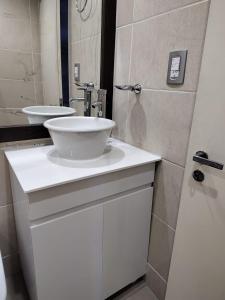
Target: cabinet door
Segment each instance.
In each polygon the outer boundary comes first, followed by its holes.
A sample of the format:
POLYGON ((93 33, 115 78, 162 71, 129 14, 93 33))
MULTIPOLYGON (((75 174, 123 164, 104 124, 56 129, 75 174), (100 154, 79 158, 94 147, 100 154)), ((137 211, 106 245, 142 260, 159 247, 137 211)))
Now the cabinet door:
POLYGON ((91 208, 86 209, 63 216, 36 226, 32 226, 31 230, 33 243, 35 271, 38 300, 98 300, 102 299, 102 239, 103 217, 103 210, 102 206, 96 206, 91 208))
POLYGON ((103 209, 103 270, 103 282, 104 298, 106 298, 140 277, 146 273, 146 272, 149 238, 151 211, 152 199, 152 188, 147 188, 119 198, 104 204, 103 209))

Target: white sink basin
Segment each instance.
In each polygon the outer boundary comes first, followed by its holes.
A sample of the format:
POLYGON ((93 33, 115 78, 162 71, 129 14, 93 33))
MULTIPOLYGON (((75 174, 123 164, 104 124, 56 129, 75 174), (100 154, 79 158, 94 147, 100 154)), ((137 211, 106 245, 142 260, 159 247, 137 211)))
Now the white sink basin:
POLYGON ((70 115, 74 115, 75 111, 76 113, 75 109, 69 107, 59 106, 29 106, 31 107, 26 107, 21 110, 27 115, 29 123, 32 124, 38 124, 43 123, 47 120, 53 118, 66 116, 70 115))
POLYGON ((62 118, 52 119, 45 122, 44 125, 49 131, 57 151, 62 157, 72 159, 78 160, 83 159, 92 159, 97 157, 103 154, 106 144, 107 140, 109 137, 112 129, 115 125, 114 121, 108 119, 92 117, 64 117, 62 118))

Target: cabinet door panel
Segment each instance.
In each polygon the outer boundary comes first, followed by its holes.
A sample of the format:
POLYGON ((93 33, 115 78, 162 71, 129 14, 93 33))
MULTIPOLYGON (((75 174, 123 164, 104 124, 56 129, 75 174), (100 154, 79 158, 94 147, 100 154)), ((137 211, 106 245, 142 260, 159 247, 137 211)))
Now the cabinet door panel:
POLYGON ((103 281, 104 298, 106 298, 140 277, 146 273, 150 226, 152 197, 152 188, 147 188, 116 199, 104 204, 103 209, 103 281))
POLYGON ((102 299, 102 241, 103 215, 103 209, 101 205, 90 208, 61 217, 31 228, 33 244, 36 281, 37 288, 38 300, 60 300, 64 299, 69 300, 98 300, 102 299))

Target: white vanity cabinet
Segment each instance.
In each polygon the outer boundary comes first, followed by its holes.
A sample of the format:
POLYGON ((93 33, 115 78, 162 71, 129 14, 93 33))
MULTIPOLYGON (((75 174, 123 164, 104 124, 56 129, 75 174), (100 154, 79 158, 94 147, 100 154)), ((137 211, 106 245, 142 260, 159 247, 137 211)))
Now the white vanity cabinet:
POLYGON ((47 300, 78 299, 83 300, 88 299, 97 300, 102 299, 102 242, 103 220, 103 207, 102 206, 96 206, 67 214, 42 223, 38 225, 31 226, 31 233, 32 239, 36 282, 38 299, 43 300, 47 300))
POLYGON ((104 300, 108 297, 145 274, 147 261, 150 223, 151 215, 152 193, 153 188, 149 187, 129 194, 127 195, 108 202, 103 205, 103 280, 104 300))
MULTIPOLYGON (((32 300, 101 300, 105 299, 142 276, 146 273, 153 187, 155 164, 160 158, 151 154, 120 142, 120 150, 123 150, 126 158, 131 148, 130 157, 127 162, 127 167, 119 168, 120 164, 113 171, 102 173, 102 166, 96 175, 77 180, 76 174, 81 175, 78 166, 73 171, 75 180, 68 180, 56 185, 40 187, 40 182, 35 182, 38 178, 34 171, 39 172, 40 161, 35 170, 33 162, 31 174, 28 169, 29 155, 33 153, 34 160, 45 152, 47 147, 6 152, 6 154, 11 166, 11 179, 16 223, 19 247, 23 270, 28 289, 32 300), (131 156, 132 151, 138 152, 136 156, 131 156), (26 159, 21 159, 21 154, 26 155, 26 159), (31 189, 30 179, 33 183, 33 188, 31 189)), ((46 160, 49 166, 47 175, 57 177, 58 171, 64 172, 68 171, 65 176, 69 176, 72 167, 53 164, 46 160)), ((108 167, 112 167, 107 159, 108 167)), ((80 169, 84 167, 80 165, 80 169)))

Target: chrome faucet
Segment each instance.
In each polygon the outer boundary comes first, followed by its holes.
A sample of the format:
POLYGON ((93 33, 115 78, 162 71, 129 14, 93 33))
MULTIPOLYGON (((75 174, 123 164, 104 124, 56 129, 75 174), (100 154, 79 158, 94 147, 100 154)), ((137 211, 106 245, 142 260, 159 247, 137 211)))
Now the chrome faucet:
POLYGON ((92 104, 92 108, 96 108, 98 109, 97 113, 97 117, 105 117, 106 111, 105 112, 106 108, 106 97, 107 91, 103 89, 100 89, 96 92, 98 93, 98 97, 97 101, 92 104))
POLYGON ((78 86, 78 90, 83 90, 84 92, 84 97, 80 97, 70 98, 69 101, 70 103, 76 101, 81 102, 79 101, 84 101, 84 116, 91 116, 91 107, 92 93, 94 89, 94 83, 90 82, 88 83, 79 84, 81 83, 76 83, 74 84, 78 86))

